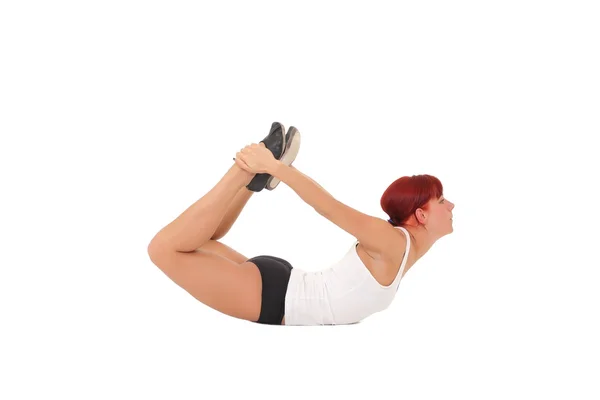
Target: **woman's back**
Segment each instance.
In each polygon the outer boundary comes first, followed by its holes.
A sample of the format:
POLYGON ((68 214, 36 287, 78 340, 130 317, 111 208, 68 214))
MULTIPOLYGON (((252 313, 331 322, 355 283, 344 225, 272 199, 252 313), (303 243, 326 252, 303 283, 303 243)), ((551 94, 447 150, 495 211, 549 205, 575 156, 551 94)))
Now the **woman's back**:
POLYGON ((390 285, 382 285, 372 274, 357 253, 358 241, 355 241, 345 255, 337 262, 327 269, 319 271, 305 271, 294 267, 288 286, 285 302, 285 325, 315 325, 346 324, 355 323, 375 313, 386 309, 393 300, 406 267, 410 250, 410 237, 407 230, 402 227, 396 227, 404 232, 406 239, 406 248, 402 262, 396 275, 390 285))

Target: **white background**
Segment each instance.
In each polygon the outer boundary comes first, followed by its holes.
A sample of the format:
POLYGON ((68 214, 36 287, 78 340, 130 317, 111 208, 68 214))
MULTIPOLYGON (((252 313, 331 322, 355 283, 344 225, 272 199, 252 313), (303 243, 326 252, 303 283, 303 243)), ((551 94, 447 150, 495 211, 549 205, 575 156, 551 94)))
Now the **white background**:
MULTIPOLYGON (((51 2, 7 1, 0 6, 0 110, 2 202, 0 393, 2 399, 196 399, 200 398, 325 399, 339 398, 464 399, 600 398, 598 208, 597 147, 590 142, 599 132, 599 16, 589 1, 521 1, 461 1, 412 2, 156 1, 51 2), (294 165, 348 205, 384 219, 379 198, 389 183, 403 175, 432 174, 442 181, 446 197, 455 203, 453 234, 444 237, 406 274, 392 307, 353 326, 282 327, 254 324, 225 316, 196 301, 153 265, 145 251, 152 236, 210 189, 224 175, 238 149, 264 138, 274 120, 297 127, 302 132, 302 147, 294 165)), ((248 257, 266 253, 284 258, 300 269, 316 270, 328 267, 345 253, 354 239, 318 214, 283 183, 274 191, 255 194, 224 242, 248 257)))

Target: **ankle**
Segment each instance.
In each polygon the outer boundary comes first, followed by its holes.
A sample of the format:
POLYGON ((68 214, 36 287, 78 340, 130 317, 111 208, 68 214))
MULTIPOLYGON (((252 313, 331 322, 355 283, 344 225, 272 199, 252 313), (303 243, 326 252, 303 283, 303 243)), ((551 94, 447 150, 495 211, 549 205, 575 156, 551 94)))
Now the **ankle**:
POLYGON ((245 170, 235 163, 232 167, 231 171, 234 172, 235 176, 241 180, 239 181, 245 182, 246 186, 254 177, 256 175, 245 170))

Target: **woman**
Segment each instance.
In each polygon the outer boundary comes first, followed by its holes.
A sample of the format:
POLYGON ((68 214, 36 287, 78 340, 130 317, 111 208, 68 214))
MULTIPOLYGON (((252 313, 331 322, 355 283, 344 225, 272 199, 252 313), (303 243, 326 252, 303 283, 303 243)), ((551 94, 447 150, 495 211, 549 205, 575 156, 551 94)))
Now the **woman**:
POLYGON ((438 239, 452 232, 452 211, 455 205, 444 198, 442 185, 437 178, 427 175, 403 177, 390 184, 381 198, 381 206, 391 219, 386 221, 360 212, 340 202, 310 178, 291 166, 298 152, 300 141, 300 133, 292 126, 286 135, 282 124, 274 122, 269 133, 260 143, 247 146, 236 154, 235 163, 211 190, 158 233, 148 246, 148 253, 153 263, 178 285, 204 304, 227 315, 257 323, 280 325, 326 325, 355 323, 388 307, 394 297, 403 276, 431 247, 438 239), (357 239, 347 252, 335 265, 320 271, 306 271, 293 267, 284 259, 272 256, 246 257, 218 241, 228 232, 252 194, 266 188, 272 191, 282 180, 320 214, 357 239))

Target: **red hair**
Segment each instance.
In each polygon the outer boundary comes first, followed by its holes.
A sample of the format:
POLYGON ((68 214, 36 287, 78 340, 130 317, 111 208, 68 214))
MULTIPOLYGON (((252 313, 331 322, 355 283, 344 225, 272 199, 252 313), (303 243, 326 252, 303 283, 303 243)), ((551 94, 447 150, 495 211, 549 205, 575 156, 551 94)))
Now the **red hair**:
POLYGON ((389 221, 392 225, 397 226, 405 224, 418 208, 428 210, 428 203, 432 198, 439 199, 443 194, 443 186, 439 179, 430 175, 414 175, 412 176, 405 176, 396 180, 386 189, 381 198, 380 204, 383 210, 389 217, 389 221))

